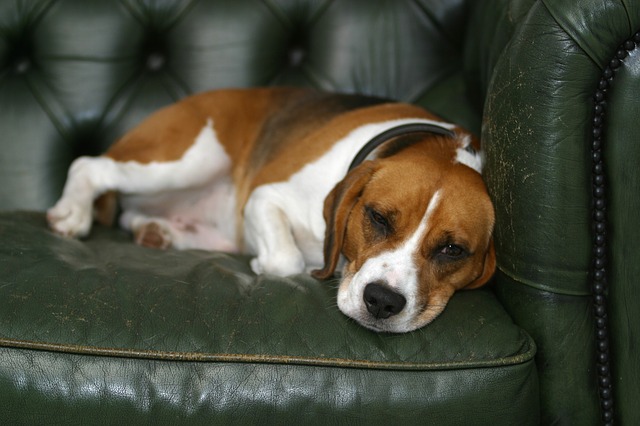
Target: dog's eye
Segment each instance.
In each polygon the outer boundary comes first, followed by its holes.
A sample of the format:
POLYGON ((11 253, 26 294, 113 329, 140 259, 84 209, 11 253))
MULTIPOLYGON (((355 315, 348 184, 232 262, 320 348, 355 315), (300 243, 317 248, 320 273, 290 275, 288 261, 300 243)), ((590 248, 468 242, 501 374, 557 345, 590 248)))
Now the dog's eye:
POLYGON ((380 213, 372 210, 371 213, 371 217, 373 221, 379 225, 386 227, 388 226, 388 223, 385 217, 380 213))
POLYGON ((454 260, 458 259, 464 256, 466 252, 463 248, 455 244, 447 244, 439 248, 438 255, 443 256, 449 259, 454 260))
POLYGON ((391 225, 389 221, 383 214, 376 210, 370 207, 366 207, 366 211, 370 221, 377 230, 382 233, 386 234, 390 233, 392 229, 391 225))

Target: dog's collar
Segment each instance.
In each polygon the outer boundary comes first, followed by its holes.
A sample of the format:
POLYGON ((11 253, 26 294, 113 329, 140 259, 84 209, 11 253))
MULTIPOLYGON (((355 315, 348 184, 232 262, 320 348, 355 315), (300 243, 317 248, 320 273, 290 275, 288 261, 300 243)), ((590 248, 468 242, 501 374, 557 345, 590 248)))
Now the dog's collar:
POLYGON ((455 133, 451 130, 442 126, 436 124, 420 122, 415 122, 401 125, 391 128, 379 134, 367 142, 356 155, 349 166, 348 171, 350 171, 364 161, 367 157, 372 152, 377 148, 388 141, 398 137, 416 133, 431 133, 450 137, 454 137, 455 133))

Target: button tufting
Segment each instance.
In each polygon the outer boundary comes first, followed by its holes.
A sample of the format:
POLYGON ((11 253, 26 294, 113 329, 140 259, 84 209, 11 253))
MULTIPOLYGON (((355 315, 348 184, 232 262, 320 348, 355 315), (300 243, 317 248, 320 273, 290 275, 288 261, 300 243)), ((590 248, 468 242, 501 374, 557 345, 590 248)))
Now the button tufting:
POLYGON ((291 66, 295 67, 300 65, 303 61, 306 55, 305 51, 302 47, 298 46, 294 46, 289 50, 288 55, 288 61, 291 66))
POLYGON ((24 74, 28 72, 32 65, 31 60, 25 57, 22 57, 13 62, 13 69, 15 73, 20 75, 24 74))
POLYGON ((147 69, 153 72, 160 71, 164 66, 166 62, 166 58, 163 54, 156 52, 150 53, 147 57, 146 61, 146 65, 147 69))

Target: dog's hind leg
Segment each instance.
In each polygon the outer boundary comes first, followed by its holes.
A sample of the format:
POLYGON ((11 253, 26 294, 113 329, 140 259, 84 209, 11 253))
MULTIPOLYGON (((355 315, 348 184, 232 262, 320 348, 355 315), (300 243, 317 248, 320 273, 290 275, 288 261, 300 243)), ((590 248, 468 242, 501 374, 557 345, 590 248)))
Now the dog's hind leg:
POLYGON ((96 198, 109 191, 113 191, 122 195, 153 196, 159 193, 177 191, 206 185, 229 172, 230 160, 223 147, 218 141, 211 122, 202 128, 189 150, 185 151, 181 158, 174 161, 156 162, 117 161, 107 156, 99 157, 81 157, 74 161, 69 171, 68 178, 61 199, 48 211, 47 216, 50 227, 57 233, 68 236, 79 237, 87 235, 90 229, 93 217, 93 204, 96 198))

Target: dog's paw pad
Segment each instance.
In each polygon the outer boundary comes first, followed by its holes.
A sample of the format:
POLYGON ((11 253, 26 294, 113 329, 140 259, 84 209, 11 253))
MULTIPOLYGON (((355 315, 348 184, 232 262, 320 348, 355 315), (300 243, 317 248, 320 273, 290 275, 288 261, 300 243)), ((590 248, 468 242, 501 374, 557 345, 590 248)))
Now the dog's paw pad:
POLYGON ((82 204, 63 199, 53 207, 47 211, 47 220, 51 229, 58 234, 70 237, 82 237, 87 235, 91 227, 92 215, 91 206, 83 206, 82 204))
POLYGON ((150 222, 137 228, 134 232, 135 241, 137 244, 145 247, 161 249, 166 249, 171 246, 172 240, 170 232, 159 224, 155 222, 150 222))

